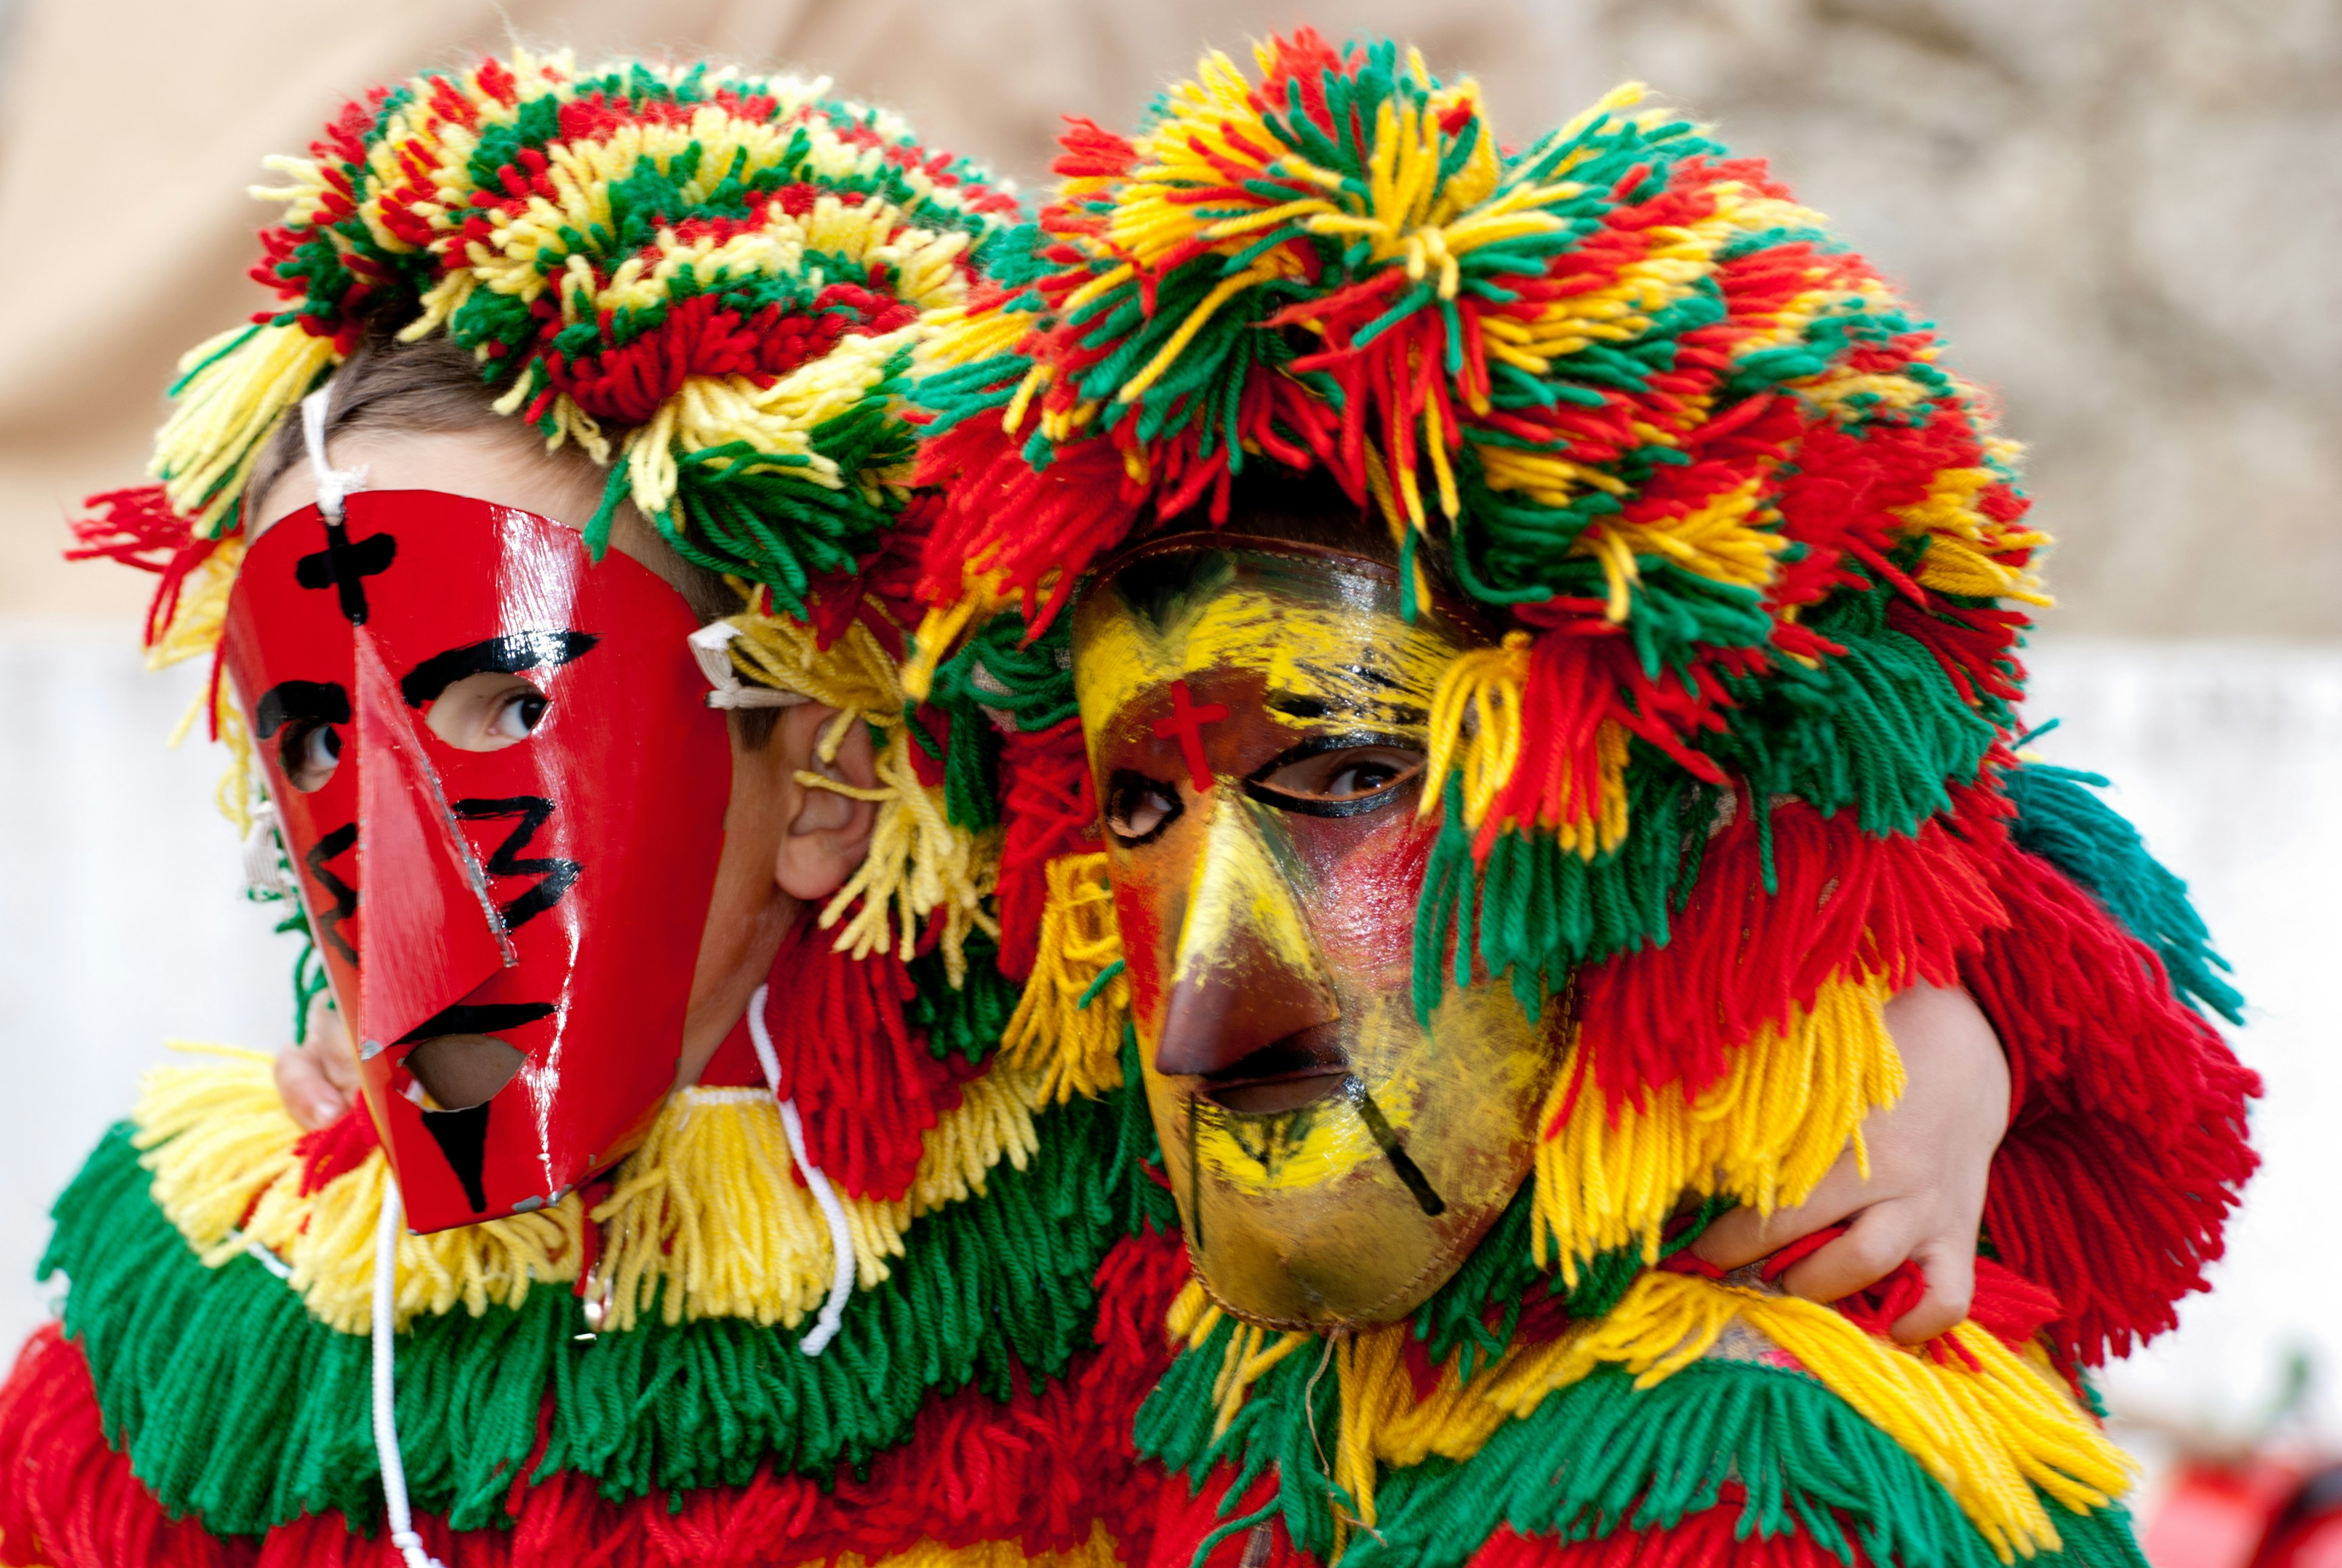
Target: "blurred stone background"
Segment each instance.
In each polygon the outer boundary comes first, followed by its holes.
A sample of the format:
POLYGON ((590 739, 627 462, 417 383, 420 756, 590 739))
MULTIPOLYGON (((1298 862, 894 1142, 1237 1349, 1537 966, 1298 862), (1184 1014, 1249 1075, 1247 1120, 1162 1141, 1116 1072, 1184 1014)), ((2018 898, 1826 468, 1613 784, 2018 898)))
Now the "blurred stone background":
MULTIPOLYGON (((2342 1378, 2342 1254, 2316 1243, 2342 1164, 2324 1121, 2338 1106, 2331 895, 2342 868, 2342 0, 0 0, 0 1338, 13 1339, 42 1310, 25 1274, 45 1234, 45 1203, 169 1034, 274 1044, 284 1026, 284 964, 261 913, 235 897, 234 847, 205 804, 211 758, 158 746, 199 675, 142 676, 131 644, 145 578, 57 560, 65 509, 85 492, 135 481, 176 354, 255 307, 251 232, 268 210, 241 195, 268 152, 296 150, 346 95, 510 35, 578 48, 703 52, 835 76, 839 90, 905 109, 931 139, 1042 185, 1060 113, 1127 126, 1148 95, 1198 55, 1293 25, 1412 37, 1441 74, 1476 75, 1500 127, 1525 140, 1626 77, 1640 78, 1763 155, 1947 326, 1961 370, 2001 390, 2055 553, 2033 714, 2068 720, 2047 753, 2118 774, 2124 806, 2197 890, 2257 1008, 2238 1044, 2272 1086, 2257 1123, 2267 1158, 2214 1295, 2191 1304, 2181 1330, 2108 1380, 2117 1410, 2157 1425, 2245 1425, 2297 1345, 2342 1378)), ((2331 1387, 2312 1403, 2309 1425, 2342 1434, 2331 1387)), ((2151 1462, 2168 1443, 2132 1428, 2151 1462)))

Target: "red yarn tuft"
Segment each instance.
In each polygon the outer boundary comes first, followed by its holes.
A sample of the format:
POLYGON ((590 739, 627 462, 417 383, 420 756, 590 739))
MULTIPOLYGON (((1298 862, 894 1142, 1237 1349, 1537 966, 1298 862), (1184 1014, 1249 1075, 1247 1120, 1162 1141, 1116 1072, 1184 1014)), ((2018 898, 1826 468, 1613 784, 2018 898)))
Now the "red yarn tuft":
POLYGON ((300 1192, 304 1196, 315 1193, 337 1178, 359 1167, 379 1144, 377 1131, 361 1096, 336 1120, 301 1137, 294 1145, 294 1154, 302 1163, 300 1192))
POLYGON ((1816 1542, 1802 1527, 1794 1526, 1777 1534, 1742 1533, 1745 1510, 1734 1484, 1724 1489, 1730 1501, 1686 1516, 1671 1526, 1619 1529, 1605 1536, 1576 1543, 1520 1535, 1502 1527, 1468 1560, 1467 1568, 1862 1568, 1871 1561, 1858 1547, 1856 1531, 1841 1532, 1854 1555, 1850 1562, 1816 1542))
POLYGON ((2257 1161, 2247 1140, 2246 1101, 2261 1092, 2257 1076, 2237 1062, 2220 1033, 2174 997, 2158 960, 2083 890, 2039 858, 2007 844, 1990 874, 2011 921, 1960 959, 1960 978, 1995 1027, 2010 1063, 2015 1118, 1995 1162, 1984 1226, 2002 1261, 2055 1291, 2066 1312, 2051 1328, 2060 1355, 2093 1366, 2176 1324, 2176 1301, 2206 1286, 2203 1266, 2221 1255, 2225 1221, 2257 1161))
POLYGON ((806 920, 783 944, 773 964, 766 1016, 780 1070, 779 1094, 798 1104, 811 1159, 839 1190, 857 1197, 890 1200, 905 1195, 916 1176, 926 1132, 961 1102, 963 1083, 985 1070, 956 1054, 938 1061, 904 1012, 917 990, 904 963, 890 951, 858 959, 831 950, 836 935, 806 920))
POLYGON ((1009 979, 1027 979, 1036 961, 1042 921, 1047 901, 1046 865, 1058 856, 1097 848, 1095 785, 1077 716, 1036 734, 1006 735, 1000 763, 1005 827, 997 893, 1001 935, 998 967, 1009 979))
POLYGON ((1775 803, 1769 819, 1774 892, 1766 889, 1766 828, 1745 808, 1708 843, 1697 885, 1664 946, 1620 955, 1580 971, 1580 1040, 1608 1103, 1621 1108, 1646 1090, 1681 1081, 1694 1093, 1722 1076, 1730 1052, 1812 1003, 1823 983, 1851 969, 1878 974, 1896 990, 1919 980, 1947 986, 1959 984, 1959 957, 1975 952, 1982 934, 2007 923, 1987 875, 2002 831, 1985 791, 1959 794, 1957 826, 1932 818, 1915 835, 1875 836, 1861 832, 1849 813, 1828 818, 1801 800, 1775 803))
MULTIPOLYGON (((1077 1354, 1062 1377, 999 1403, 971 1388, 927 1401, 906 1443, 874 1458, 866 1475, 847 1468, 824 1479, 760 1471, 744 1485, 609 1503, 589 1476, 569 1472, 513 1489, 510 1527, 456 1533, 431 1515, 414 1521, 426 1548, 448 1568, 754 1568, 856 1555, 876 1563, 932 1540, 952 1549, 1010 1540, 1029 1555, 1072 1550, 1102 1521, 1132 1561, 1142 1561, 1153 1525, 1157 1473, 1137 1461, 1129 1435, 1137 1407, 1170 1362, 1159 1323, 1187 1268, 1177 1238, 1148 1233, 1118 1243, 1099 1271, 1101 1346, 1077 1354)), ((355 1533, 339 1513, 301 1518, 256 1541, 212 1538, 195 1520, 172 1521, 105 1439, 85 1359, 50 1328, 29 1343, 0 1398, 0 1558, 18 1568, 116 1568, 130 1563, 180 1568, 377 1568, 395 1558, 379 1534, 355 1533)))
POLYGON ((83 504, 98 514, 72 521, 71 527, 79 546, 64 552, 68 562, 104 558, 160 575, 160 580, 147 610, 143 631, 143 645, 152 647, 173 620, 186 578, 219 546, 218 539, 195 535, 190 520, 175 512, 160 484, 105 492, 86 498, 83 504))

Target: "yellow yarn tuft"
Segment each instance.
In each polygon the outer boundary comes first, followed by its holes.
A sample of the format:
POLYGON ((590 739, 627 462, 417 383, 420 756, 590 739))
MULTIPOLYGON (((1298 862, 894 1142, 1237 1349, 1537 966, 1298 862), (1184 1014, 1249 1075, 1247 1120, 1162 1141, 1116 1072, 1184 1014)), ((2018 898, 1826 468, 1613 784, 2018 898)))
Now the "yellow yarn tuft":
POLYGON ((1679 1084, 1646 1091, 1637 1100, 1614 1104, 1600 1091, 1582 1050, 1573 1043, 1542 1114, 1546 1135, 1536 1154, 1533 1248, 1541 1264, 1552 1243, 1564 1280, 1575 1284, 1578 1263, 1616 1248, 1639 1246, 1646 1261, 1656 1262, 1663 1229, 1685 1195, 1726 1195, 1765 1211, 1801 1202, 1849 1144, 1866 1159, 1859 1125, 1870 1112, 1893 1104, 1904 1088, 1904 1073, 1882 1017, 1887 987, 1876 978, 1840 978, 1824 984, 1810 1008, 1793 1016, 1786 1034, 1769 1028, 1733 1052, 1725 1077, 1691 1096, 1679 1084))
MULTIPOLYGON (((891 946, 906 961, 916 952, 921 922, 940 916, 947 978, 956 986, 966 978, 965 941, 970 929, 997 935, 996 923, 983 904, 997 879, 997 831, 976 834, 950 823, 944 809, 945 788, 921 784, 904 714, 908 700, 901 670, 872 631, 857 620, 826 649, 818 645, 814 628, 793 619, 752 612, 728 618, 741 634, 729 644, 743 677, 766 686, 799 693, 877 728, 886 736, 875 762, 877 788, 861 789, 812 770, 797 774, 799 784, 874 802, 878 806, 864 863, 823 908, 818 924, 825 930, 843 924, 833 946, 857 958, 891 946)), ((833 761, 846 732, 842 722, 824 733, 819 755, 825 766, 833 761)))
MULTIPOLYGON (((161 1067, 149 1074, 133 1117, 156 1203, 210 1266, 218 1266, 257 1244, 291 1269, 290 1283, 321 1321, 344 1333, 366 1333, 370 1323, 375 1228, 382 1203, 386 1167, 378 1152, 313 1193, 300 1193, 299 1128, 283 1111, 267 1054, 222 1046, 180 1045, 175 1048, 217 1058, 216 1065, 161 1067)), ((461 1306, 476 1315, 493 1303, 517 1306, 532 1283, 574 1280, 579 1253, 579 1206, 574 1197, 546 1210, 428 1235, 401 1234, 396 1313, 401 1324, 418 1312, 437 1316, 461 1306)))
POLYGON ((1040 1099, 1061 1102, 1074 1094, 1094 1095, 1121 1085, 1120 1051, 1130 1006, 1130 985, 1119 968, 1124 957, 1104 854, 1076 854, 1058 856, 1046 865, 1047 896, 1034 968, 1002 1040, 1006 1060, 1040 1073, 1040 1099))
POLYGON ((167 496, 177 513, 192 519, 196 531, 216 535, 233 523, 254 457, 282 419, 334 365, 333 340, 310 334, 300 326, 270 325, 235 328, 197 345, 179 365, 185 376, 174 409, 159 433, 152 471, 164 481, 167 496))
POLYGON ((1550 1393, 1576 1383, 1604 1363, 1622 1365, 1647 1389, 1702 1358, 1720 1353, 1746 1360, 1748 1347, 1720 1344, 1727 1330, 1743 1324, 1796 1359, 1804 1370, 1914 1456, 1949 1493, 2004 1563, 2059 1548, 2059 1536, 2035 1488, 2077 1512, 2105 1507, 2129 1484, 2128 1464, 2044 1364, 2017 1354, 1972 1322, 1950 1331, 1957 1353, 1942 1361, 1867 1333, 1828 1306, 1680 1273, 1643 1274, 1606 1317, 1506 1363, 1486 1383, 1486 1399, 1511 1414, 1526 1416, 1550 1393))
MULTIPOLYGON (((831 1278, 829 1233, 808 1192, 798 1184, 775 1104, 765 1090, 689 1088, 672 1097, 642 1147, 618 1168, 616 1187, 592 1217, 605 1226, 601 1286, 609 1292, 613 1332, 633 1327, 655 1296, 667 1323, 719 1315, 793 1325, 823 1300, 831 1278)), ((181 1045, 215 1061, 152 1071, 134 1116, 155 1203, 209 1265, 218 1266, 257 1244, 292 1270, 290 1283, 317 1319, 344 1333, 368 1332, 375 1232, 387 1167, 379 1151, 315 1193, 300 1193, 299 1129, 282 1110, 267 1054, 223 1046, 181 1045)), ((912 1188, 898 1201, 844 1198, 865 1288, 884 1280, 913 1220, 943 1205, 981 1194, 987 1174, 1004 1159, 1020 1170, 1039 1146, 1032 1114, 1040 1103, 1036 1075, 1003 1064, 964 1086, 962 1102, 929 1129, 912 1188)), ((585 1216, 575 1194, 537 1213, 400 1240, 397 1319, 521 1304, 532 1285, 566 1285, 576 1279, 585 1216)))
MULTIPOLYGON (((1411 1328, 1401 1323, 1333 1339, 1340 1397, 1330 1476, 1358 1510, 1355 1519, 1336 1513, 1336 1528, 1376 1523, 1376 1483, 1387 1470, 1411 1468, 1434 1456, 1460 1463, 1476 1455, 1507 1421, 1530 1416, 1546 1397, 1609 1363, 1625 1367, 1646 1390, 1703 1359, 1770 1360, 1776 1348, 1833 1393, 1916 1458, 1947 1491, 2004 1562, 2058 1549, 2059 1536, 2034 1488, 2077 1513, 2104 1508, 2128 1485, 2128 1466, 2036 1350, 2019 1355, 1972 1322, 1950 1331, 1955 1352, 1942 1360, 1868 1333, 1831 1308, 1770 1292, 1671 1273, 1645 1273, 1610 1313, 1544 1344, 1515 1343, 1466 1383, 1451 1358, 1429 1394, 1419 1398, 1405 1360, 1411 1328)), ((1266 1331, 1240 1323, 1230 1336, 1214 1393, 1217 1431, 1225 1431, 1259 1375, 1318 1338, 1303 1333, 1271 1339, 1266 1331)), ((1225 1317, 1192 1281, 1166 1319, 1172 1341, 1200 1349, 1225 1317)))
POLYGON ((902 1553, 871 1563, 855 1553, 844 1553, 835 1559, 831 1568, 1116 1568, 1122 1560, 1114 1539, 1102 1523, 1094 1523, 1088 1541, 1071 1550, 1027 1555, 1017 1542, 1011 1540, 980 1542, 956 1548, 928 1540, 902 1553))
MULTIPOLYGON (((1508 632, 1498 648, 1472 650, 1456 657, 1443 672, 1432 703, 1426 787, 1422 792, 1418 814, 1427 817, 1442 808, 1445 781, 1451 768, 1461 771, 1466 826, 1479 831, 1494 803, 1519 764, 1524 748, 1523 718, 1526 687, 1532 673, 1532 637, 1524 631, 1508 632)), ((1624 776, 1629 741, 1625 725, 1607 718, 1598 720, 1595 734, 1596 775, 1589 788, 1572 777, 1564 791, 1581 804, 1577 815, 1560 821, 1539 821, 1536 825, 1550 832, 1559 846, 1589 859, 1623 843, 1629 826, 1624 776)))

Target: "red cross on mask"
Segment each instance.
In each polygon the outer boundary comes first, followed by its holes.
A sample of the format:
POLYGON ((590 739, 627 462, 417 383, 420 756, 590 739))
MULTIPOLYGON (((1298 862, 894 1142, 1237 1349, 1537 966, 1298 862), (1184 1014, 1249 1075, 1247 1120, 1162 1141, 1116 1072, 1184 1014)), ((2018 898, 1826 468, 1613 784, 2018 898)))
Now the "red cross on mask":
POLYGON ((1171 685, 1174 711, 1169 717, 1153 724, 1153 734, 1158 738, 1177 738, 1195 788, 1199 794, 1213 788, 1214 778, 1202 742, 1202 727, 1206 724, 1226 718, 1230 710, 1223 704, 1194 704, 1186 683, 1181 679, 1171 685))

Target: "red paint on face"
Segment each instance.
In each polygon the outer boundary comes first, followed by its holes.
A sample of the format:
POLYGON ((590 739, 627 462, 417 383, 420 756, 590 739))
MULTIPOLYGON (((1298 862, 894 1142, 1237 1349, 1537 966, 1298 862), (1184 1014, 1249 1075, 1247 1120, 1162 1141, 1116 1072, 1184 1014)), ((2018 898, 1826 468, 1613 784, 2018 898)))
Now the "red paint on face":
POLYGON ((1312 930, 1330 971, 1358 981, 1372 977, 1385 985, 1406 984, 1412 972, 1414 924, 1431 852, 1438 834, 1437 822, 1418 820, 1415 814, 1416 792, 1411 790, 1382 812, 1356 817, 1328 819, 1293 814, 1285 819, 1293 844, 1313 873, 1312 930))
POLYGON ((697 621, 676 591, 623 554, 593 563, 575 529, 517 509, 430 491, 352 495, 343 529, 330 529, 314 505, 280 521, 250 548, 230 604, 223 653, 260 749, 288 854, 339 1004, 365 1047, 364 1090, 417 1232, 497 1217, 555 1197, 619 1156, 646 1124, 671 1084, 730 790, 730 746, 686 644, 697 621), (421 1037, 491 1034, 523 1053, 519 1073, 476 1112, 423 1112, 405 1061, 421 1037), (449 746, 425 722, 440 691, 483 670, 519 674, 549 700, 535 731, 498 750, 449 746), (340 759, 323 785, 305 793, 292 779, 302 739, 323 726, 337 735, 340 759))

